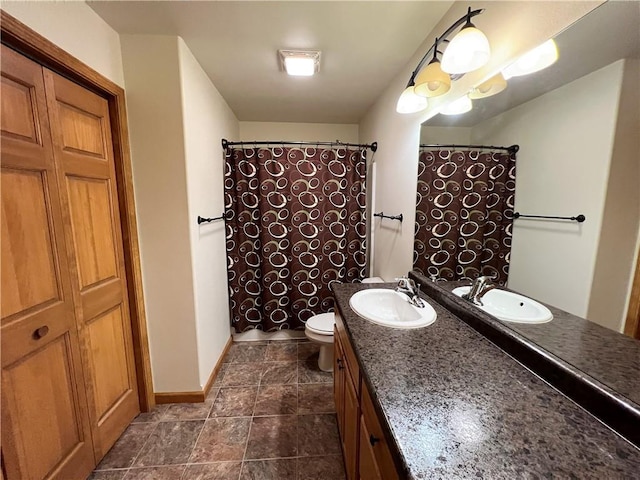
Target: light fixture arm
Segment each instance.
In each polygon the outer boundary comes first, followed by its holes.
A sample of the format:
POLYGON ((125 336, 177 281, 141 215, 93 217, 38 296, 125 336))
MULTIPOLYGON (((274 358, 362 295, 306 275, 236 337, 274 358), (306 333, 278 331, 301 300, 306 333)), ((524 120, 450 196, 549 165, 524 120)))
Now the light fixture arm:
POLYGON ((448 41, 447 37, 453 33, 457 28, 470 22, 471 18, 484 12, 484 9, 471 10, 469 6, 468 12, 445 31, 441 36, 436 38, 435 42, 422 58, 415 69, 412 73, 408 83, 407 83, 406 87, 414 86, 416 77, 427 61, 427 60, 432 53, 436 55, 438 43, 448 41))

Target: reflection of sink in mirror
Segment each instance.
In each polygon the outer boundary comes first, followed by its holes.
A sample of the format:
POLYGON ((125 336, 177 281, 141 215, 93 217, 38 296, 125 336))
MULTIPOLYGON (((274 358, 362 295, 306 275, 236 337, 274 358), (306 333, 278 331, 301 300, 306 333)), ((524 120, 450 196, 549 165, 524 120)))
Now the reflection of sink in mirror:
POLYGON ((390 327, 407 329, 425 327, 435 322, 437 316, 435 311, 426 301, 423 308, 416 307, 410 303, 406 295, 390 289, 368 289, 355 293, 350 300, 350 306, 357 314, 365 319, 377 324, 390 327))
MULTIPOLYGON (((548 308, 536 301, 515 293, 495 288, 487 292, 483 295, 481 300, 484 305, 476 305, 477 307, 501 320, 510 322, 523 323, 545 323, 552 320, 553 316, 548 308)), ((453 293, 461 297, 469 292, 470 287, 459 287, 453 290, 453 293)))

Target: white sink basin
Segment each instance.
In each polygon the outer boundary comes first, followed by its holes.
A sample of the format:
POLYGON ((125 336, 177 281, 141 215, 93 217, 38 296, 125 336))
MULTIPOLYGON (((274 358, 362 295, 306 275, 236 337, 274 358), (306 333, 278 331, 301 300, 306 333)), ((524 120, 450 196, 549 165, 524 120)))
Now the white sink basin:
POLYGON ((385 326, 408 329, 428 326, 436 320, 436 312, 425 300, 423 309, 413 306, 406 295, 390 289, 367 289, 355 293, 350 300, 350 307, 360 316, 374 323, 385 326))
MULTIPOLYGON (((477 307, 503 321, 521 323, 545 323, 552 320, 553 316, 548 308, 536 301, 515 293, 495 288, 487 292, 481 299, 484 305, 477 307)), ((453 290, 453 293, 460 297, 469 292, 470 287, 459 287, 453 290)))

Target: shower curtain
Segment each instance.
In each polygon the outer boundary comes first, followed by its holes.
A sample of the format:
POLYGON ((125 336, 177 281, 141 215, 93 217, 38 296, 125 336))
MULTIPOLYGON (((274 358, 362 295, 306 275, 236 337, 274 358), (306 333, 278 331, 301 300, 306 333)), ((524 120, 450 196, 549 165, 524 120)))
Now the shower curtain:
POLYGON ((507 284, 511 245, 515 182, 516 152, 454 149, 429 147, 421 147, 419 157, 413 268, 428 277, 446 280, 471 280, 483 275, 494 276, 494 283, 503 286, 507 284))
POLYGON ((366 262, 365 246, 366 232, 366 149, 354 149, 343 146, 321 147, 312 146, 292 147, 269 145, 263 147, 227 147, 225 157, 225 183, 226 241, 231 319, 236 332, 258 329, 268 332, 283 329, 303 329, 307 319, 316 314, 333 311, 333 301, 329 286, 333 282, 352 282, 364 279, 366 262))

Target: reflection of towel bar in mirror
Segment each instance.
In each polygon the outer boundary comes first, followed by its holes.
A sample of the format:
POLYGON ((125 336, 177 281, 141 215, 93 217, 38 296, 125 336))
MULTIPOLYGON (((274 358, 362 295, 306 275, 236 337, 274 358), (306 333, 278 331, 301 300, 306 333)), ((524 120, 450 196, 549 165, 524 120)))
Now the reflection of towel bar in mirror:
POLYGON ((387 218, 393 220, 399 220, 401 223, 403 220, 403 214, 396 215, 394 216, 386 215, 382 212, 378 212, 380 213, 374 213, 373 216, 375 217, 379 217, 382 219, 387 218))
POLYGON ((219 220, 226 219, 226 216, 224 212, 221 216, 211 218, 207 218, 199 216, 197 218, 197 223, 199 224, 211 222, 219 220))
POLYGON ((585 221, 586 219, 585 215, 581 214, 574 216, 569 217, 567 216, 555 216, 533 215, 529 215, 521 214, 518 212, 514 212, 514 219, 523 218, 545 219, 564 220, 577 221, 575 222, 581 223, 585 221))

